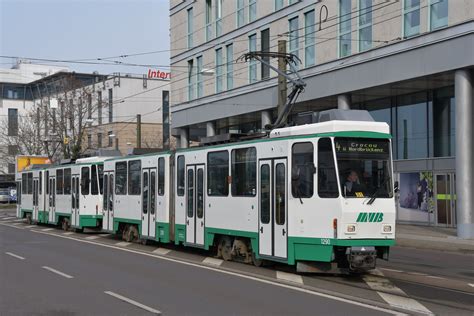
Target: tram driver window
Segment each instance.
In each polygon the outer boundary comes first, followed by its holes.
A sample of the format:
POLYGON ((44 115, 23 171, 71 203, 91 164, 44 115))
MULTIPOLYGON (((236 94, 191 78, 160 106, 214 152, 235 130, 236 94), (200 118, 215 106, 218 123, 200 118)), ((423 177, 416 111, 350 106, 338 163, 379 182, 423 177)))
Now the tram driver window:
POLYGON ((252 148, 244 148, 232 150, 232 196, 256 196, 256 150, 253 146, 252 148))
POLYGON ((133 161, 129 161, 128 164, 128 194, 131 195, 140 195, 141 191, 141 161, 139 160, 135 160, 133 161))
POLYGON ((116 163, 115 172, 116 176, 115 187, 115 194, 120 195, 126 195, 127 193, 127 162, 118 162, 116 163))
POLYGON ((314 151, 313 144, 309 142, 297 143, 293 145, 292 150, 292 195, 296 198, 312 198, 314 191, 314 175, 316 171, 314 164, 314 151))
POLYGON ((207 162, 208 167, 207 170, 207 182, 208 196, 228 196, 229 190, 228 186, 229 166, 229 155, 228 151, 220 151, 216 152, 212 152, 208 153, 207 162))
POLYGON ((323 138, 318 140, 318 193, 319 197, 324 198, 336 198, 339 196, 339 192, 337 182, 333 150, 332 143, 330 138, 323 138))

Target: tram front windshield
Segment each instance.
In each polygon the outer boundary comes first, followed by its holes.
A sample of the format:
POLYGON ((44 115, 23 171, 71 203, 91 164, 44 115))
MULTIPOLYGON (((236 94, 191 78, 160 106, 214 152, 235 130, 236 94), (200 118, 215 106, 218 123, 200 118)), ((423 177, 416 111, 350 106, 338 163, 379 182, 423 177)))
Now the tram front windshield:
POLYGON ((342 188, 341 192, 345 198, 365 198, 370 197, 385 198, 389 198, 393 197, 391 168, 390 157, 390 145, 389 140, 385 139, 351 138, 339 138, 335 138, 335 143, 336 155, 339 172, 340 184, 342 188))

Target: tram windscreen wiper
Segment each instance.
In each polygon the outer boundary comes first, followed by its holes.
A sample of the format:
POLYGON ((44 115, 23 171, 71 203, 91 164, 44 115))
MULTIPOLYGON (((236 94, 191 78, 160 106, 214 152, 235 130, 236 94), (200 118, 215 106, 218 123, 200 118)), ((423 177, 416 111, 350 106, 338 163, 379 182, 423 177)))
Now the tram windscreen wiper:
POLYGON ((383 182, 377 189, 370 198, 368 202, 365 204, 369 205, 373 204, 373 203, 378 196, 378 195, 382 190, 390 179, 390 177, 387 177, 383 182))

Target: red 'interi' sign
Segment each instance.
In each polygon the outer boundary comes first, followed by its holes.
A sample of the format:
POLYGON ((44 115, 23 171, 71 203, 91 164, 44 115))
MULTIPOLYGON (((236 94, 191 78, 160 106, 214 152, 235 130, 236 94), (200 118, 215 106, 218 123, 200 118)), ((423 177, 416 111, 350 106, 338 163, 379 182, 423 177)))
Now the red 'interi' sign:
POLYGON ((170 79, 171 75, 171 73, 170 72, 166 72, 158 70, 154 70, 150 69, 148 71, 148 78, 168 79, 170 79))

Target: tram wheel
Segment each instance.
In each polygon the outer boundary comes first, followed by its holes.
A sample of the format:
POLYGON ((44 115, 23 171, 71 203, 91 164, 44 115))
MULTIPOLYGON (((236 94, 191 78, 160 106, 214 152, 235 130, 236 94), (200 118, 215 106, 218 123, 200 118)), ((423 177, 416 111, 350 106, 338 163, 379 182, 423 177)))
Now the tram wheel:
POLYGON ((63 218, 62 223, 62 228, 64 231, 68 231, 70 226, 69 224, 69 220, 67 218, 63 218))
POLYGON ((26 220, 27 224, 31 225, 33 223, 32 218, 32 216, 29 212, 26 216, 26 220))
POLYGON ((219 241, 218 248, 218 257, 222 257, 223 260, 227 261, 231 261, 232 259, 232 241, 230 237, 226 236, 222 236, 219 241))
POLYGON ((253 265, 257 267, 261 267, 263 264, 264 260, 262 259, 257 259, 256 256, 255 252, 252 251, 252 255, 251 256, 253 265))

